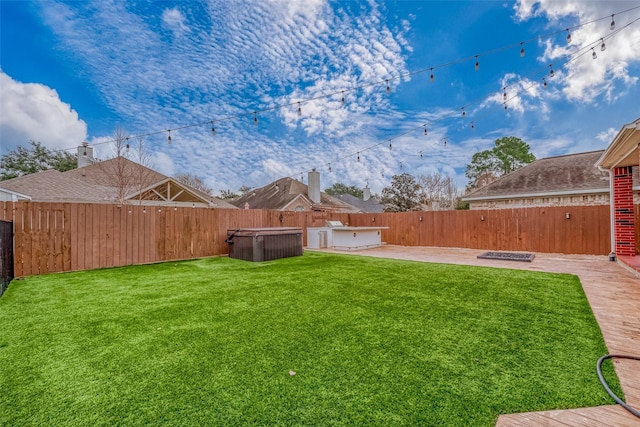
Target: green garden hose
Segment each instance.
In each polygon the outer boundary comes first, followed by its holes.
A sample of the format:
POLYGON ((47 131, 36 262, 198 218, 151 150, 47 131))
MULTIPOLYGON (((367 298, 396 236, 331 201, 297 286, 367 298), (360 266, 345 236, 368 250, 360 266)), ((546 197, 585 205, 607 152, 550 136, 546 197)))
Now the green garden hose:
POLYGON ((628 411, 634 415, 640 418, 640 411, 633 408, 620 399, 609 387, 606 381, 603 376, 601 369, 601 365, 604 360, 616 358, 636 360, 640 361, 640 357, 635 356, 621 355, 613 355, 609 354, 601 357, 597 360, 596 368, 599 379, 601 383, 607 392, 614 400, 628 411))

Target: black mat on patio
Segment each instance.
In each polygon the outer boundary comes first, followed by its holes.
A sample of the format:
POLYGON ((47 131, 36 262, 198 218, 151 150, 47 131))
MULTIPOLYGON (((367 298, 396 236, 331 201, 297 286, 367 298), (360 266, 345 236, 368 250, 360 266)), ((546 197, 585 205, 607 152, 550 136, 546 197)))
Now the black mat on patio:
POLYGON ((535 254, 525 253, 499 252, 486 252, 476 257, 479 259, 485 259, 504 260, 511 261, 532 262, 535 257, 535 254))

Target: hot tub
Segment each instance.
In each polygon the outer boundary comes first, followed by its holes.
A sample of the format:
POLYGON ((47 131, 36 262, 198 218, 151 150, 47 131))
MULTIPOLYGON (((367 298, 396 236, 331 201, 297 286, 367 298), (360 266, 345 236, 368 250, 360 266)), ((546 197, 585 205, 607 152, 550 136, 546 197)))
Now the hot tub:
POLYGON ((381 230, 388 229, 388 227, 371 226, 365 227, 344 226, 339 221, 328 221, 326 227, 311 227, 307 228, 307 248, 311 249, 330 248, 340 250, 359 250, 378 247, 382 245, 381 230))
POLYGON ((244 228, 227 231, 227 237, 226 241, 229 245, 229 257, 256 262, 266 261, 295 256, 301 256, 303 253, 302 228, 286 227, 281 227, 277 228, 244 228))

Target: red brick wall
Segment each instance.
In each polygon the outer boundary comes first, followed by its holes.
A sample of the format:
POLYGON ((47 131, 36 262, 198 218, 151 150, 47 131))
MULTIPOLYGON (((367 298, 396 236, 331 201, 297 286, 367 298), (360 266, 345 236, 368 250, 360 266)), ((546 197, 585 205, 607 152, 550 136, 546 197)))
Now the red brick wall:
POLYGON ((614 218, 616 254, 620 256, 633 256, 636 254, 635 243, 635 236, 634 217, 632 167, 618 167, 614 169, 614 187, 613 191, 614 209, 614 218))

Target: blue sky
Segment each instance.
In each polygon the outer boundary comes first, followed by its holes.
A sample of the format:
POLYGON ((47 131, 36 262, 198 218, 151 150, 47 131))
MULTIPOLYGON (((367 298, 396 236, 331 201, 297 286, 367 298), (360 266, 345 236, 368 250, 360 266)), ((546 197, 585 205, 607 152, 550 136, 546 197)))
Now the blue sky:
POLYGON ((514 136, 524 139, 538 158, 605 148, 622 126, 640 116, 640 1, 343 1, 115 1, 33 2, 1 0, 0 5, 0 137, 1 155, 32 139, 52 148, 67 149, 89 140, 102 158, 110 157, 112 135, 118 126, 131 135, 150 134, 143 138, 154 167, 164 174, 194 173, 215 190, 260 186, 286 175, 306 181, 306 170, 319 169, 323 189, 338 181, 380 192, 394 174, 406 172, 416 175, 437 172, 454 177, 462 190, 466 184, 464 169, 474 152, 490 148, 497 137, 514 136), (166 142, 171 128, 172 144, 166 142), (567 43, 567 27, 572 36, 567 43))

